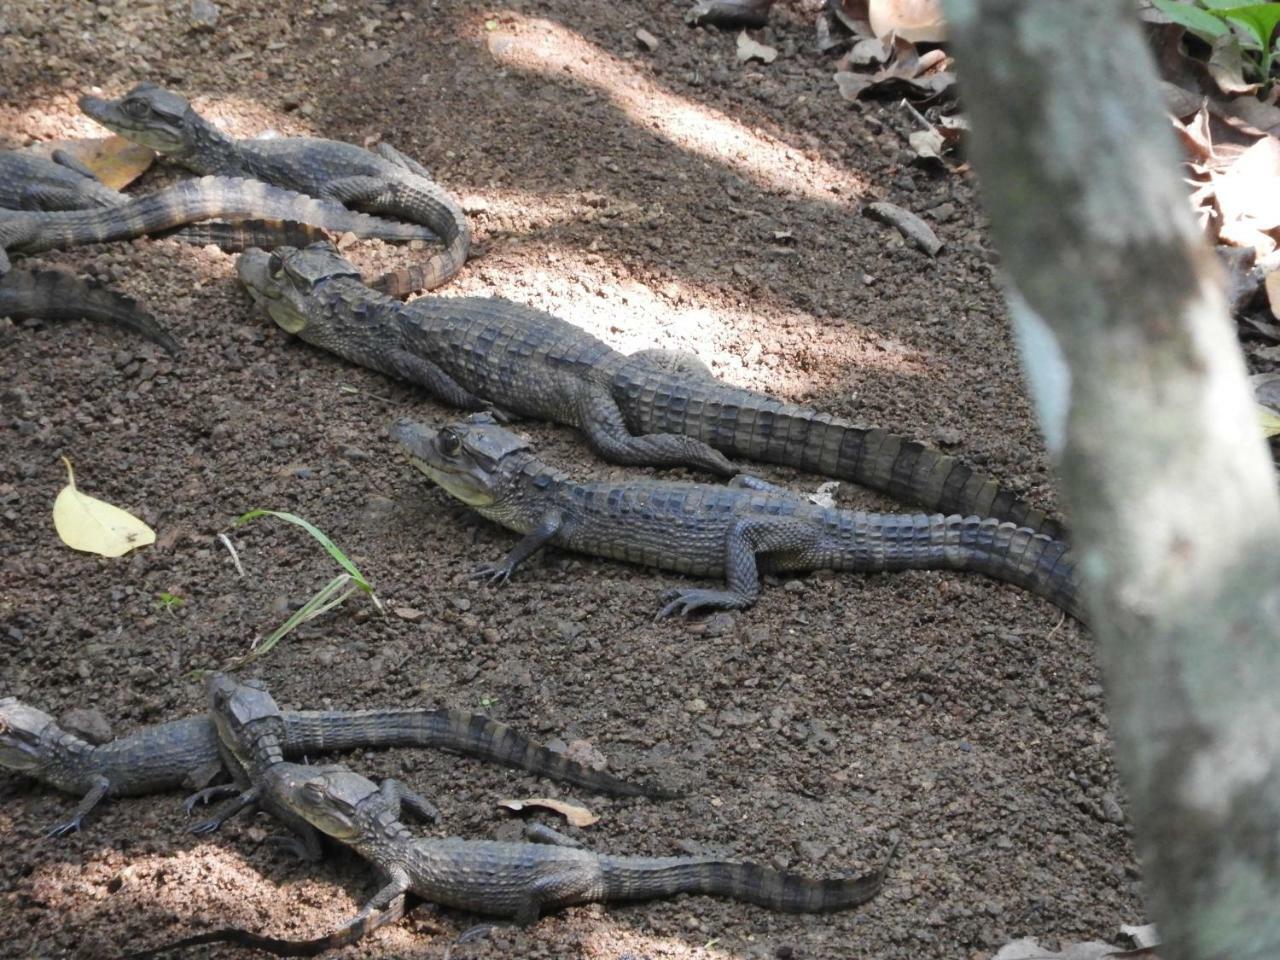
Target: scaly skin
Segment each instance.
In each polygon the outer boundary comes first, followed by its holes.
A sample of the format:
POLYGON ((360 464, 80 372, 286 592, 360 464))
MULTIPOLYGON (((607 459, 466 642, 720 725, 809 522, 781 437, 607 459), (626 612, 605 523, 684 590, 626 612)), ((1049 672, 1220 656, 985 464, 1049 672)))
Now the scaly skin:
MULTIPOLYGON (((413 239, 421 236, 424 228, 410 224, 396 223, 352 212, 338 204, 307 197, 255 181, 231 178, 207 177, 183 182, 118 206, 102 209, 44 212, 0 211, 0 250, 31 254, 51 249, 126 239, 209 218, 251 219, 258 218, 306 223, 337 233, 350 231, 359 236, 373 236, 385 239, 413 239)), ((0 273, 7 269, 8 259, 0 253, 0 273)))
POLYGON ((111 207, 126 201, 128 197, 106 186, 68 155, 55 151, 55 159, 49 159, 27 151, 0 151, 0 209, 42 211, 69 210, 111 207))
POLYGON ((421 298, 405 306, 360 283, 358 271, 326 243, 303 249, 279 248, 271 255, 249 250, 238 262, 239 276, 256 301, 283 329, 354 362, 418 384, 446 403, 471 411, 490 405, 506 411, 575 426, 606 461, 634 465, 687 465, 730 477, 736 470, 723 454, 791 466, 857 483, 940 513, 993 517, 1048 534, 1061 534, 1060 524, 954 458, 879 429, 868 428, 717 381, 706 370, 675 370, 652 351, 626 357, 577 327, 546 313, 496 298, 421 298))
MULTIPOLYGON (((149 727, 96 747, 62 729, 50 715, 11 698, 0 699, 0 766, 83 797, 72 816, 49 831, 52 836, 80 829, 83 820, 104 797, 135 796, 206 784, 222 770, 217 730, 207 714, 149 727)), ((291 757, 365 748, 428 747, 480 758, 603 793, 624 796, 671 797, 674 793, 657 786, 629 782, 570 760, 537 745, 509 727, 480 715, 452 709, 390 709, 340 712, 320 711, 284 712, 283 752, 291 757)))
POLYGON ((111 323, 155 342, 172 355, 179 353, 178 343, 136 300, 117 293, 99 284, 83 280, 64 270, 13 270, 0 277, 0 316, 58 320, 86 319, 111 323))
POLYGON ((401 785, 386 779, 380 787, 345 768, 320 769, 280 762, 269 769, 262 783, 280 802, 322 832, 353 848, 386 876, 387 882, 350 924, 356 927, 375 912, 394 905, 409 891, 429 901, 475 912, 509 917, 520 923, 532 923, 546 910, 586 902, 639 900, 693 893, 724 897, 789 912, 827 912, 850 908, 874 898, 882 885, 885 868, 860 878, 815 880, 748 863, 705 858, 674 857, 660 858, 606 856, 571 847, 544 844, 416 838, 398 818, 405 793, 401 785))
POLYGON ((89 116, 121 135, 152 148, 199 174, 253 178, 291 190, 352 205, 368 212, 391 216, 429 227, 445 244, 445 249, 425 263, 384 275, 375 285, 384 292, 397 297, 439 286, 459 272, 470 250, 470 229, 464 214, 452 197, 431 180, 423 167, 388 145, 380 143, 377 154, 348 143, 316 138, 233 139, 198 115, 184 97, 144 82, 117 101, 83 96, 79 105, 89 116))
POLYGON ((1053 602, 1074 617, 1082 617, 1068 545, 994 518, 866 513, 819 506, 804 497, 744 475, 727 486, 649 481, 579 483, 537 459, 528 443, 482 414, 438 430, 401 420, 392 429, 392 436, 403 444, 412 463, 445 491, 494 521, 525 536, 502 563, 483 566, 476 576, 503 583, 521 562, 548 545, 703 577, 725 577, 727 589, 678 589, 658 617, 710 609, 741 609, 755 604, 760 591, 758 571, 799 572, 821 569, 864 572, 916 569, 968 570, 1023 587, 1053 602))

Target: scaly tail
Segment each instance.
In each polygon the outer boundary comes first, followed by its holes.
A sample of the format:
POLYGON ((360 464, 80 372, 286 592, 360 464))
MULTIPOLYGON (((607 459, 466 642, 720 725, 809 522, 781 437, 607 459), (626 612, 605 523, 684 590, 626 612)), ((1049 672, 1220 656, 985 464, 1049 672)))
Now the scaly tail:
POLYGON ((445 249, 422 263, 388 272, 370 285, 386 295, 402 299, 412 293, 437 288, 457 274, 468 257, 471 239, 469 224, 462 209, 448 193, 432 182, 418 176, 411 176, 408 181, 397 181, 389 192, 389 196, 369 205, 368 209, 406 219, 431 228, 445 244, 445 249))
POLYGON ((167 237, 197 246, 214 245, 227 252, 241 252, 254 247, 269 250, 278 246, 304 247, 312 243, 328 239, 329 235, 324 229, 308 224, 289 221, 255 219, 235 222, 206 221, 154 234, 160 237, 167 237))
POLYGON ((630 782, 584 765, 538 745, 516 731, 481 714, 449 709, 393 709, 356 711, 339 716, 307 711, 285 714, 287 738, 292 743, 305 743, 310 751, 346 750, 365 747, 430 747, 484 759, 599 792, 619 796, 672 797, 678 794, 658 785, 630 782))
POLYGON ((1000 518, 1057 539, 1066 539, 1062 524, 1000 485, 995 479, 922 443, 875 428, 862 427, 806 407, 790 404, 695 373, 675 375, 644 360, 624 366, 615 379, 614 391, 634 433, 680 433, 697 438, 733 457, 786 465, 861 485, 939 513, 1000 518))
POLYGON ((13 270, 0 278, 0 316, 26 317, 39 319, 62 320, 86 319, 107 322, 151 340, 173 356, 181 352, 177 341, 135 300, 96 283, 84 280, 64 270, 13 270))
POLYGON ((1015 524, 988 517, 978 517, 877 514, 845 512, 838 521, 846 561, 838 564, 841 569, 868 571, 916 569, 952 569, 975 572, 1021 587, 1051 601, 1076 619, 1085 621, 1069 545, 1015 524))
POLYGON ((38 213, 0 211, 0 244, 6 249, 29 253, 84 244, 127 239, 210 218, 279 220, 305 223, 337 233, 352 232, 358 236, 400 240, 423 239, 434 235, 417 224, 398 223, 351 211, 336 202, 313 198, 251 180, 219 177, 206 177, 182 182, 158 192, 109 209, 38 213))
POLYGON ((850 908, 869 901, 879 893, 895 850, 891 850, 884 866, 874 872, 858 878, 824 879, 817 880, 751 863, 703 858, 652 858, 600 857, 605 901, 650 899, 685 892, 730 898, 784 912, 808 913, 829 912, 850 908))

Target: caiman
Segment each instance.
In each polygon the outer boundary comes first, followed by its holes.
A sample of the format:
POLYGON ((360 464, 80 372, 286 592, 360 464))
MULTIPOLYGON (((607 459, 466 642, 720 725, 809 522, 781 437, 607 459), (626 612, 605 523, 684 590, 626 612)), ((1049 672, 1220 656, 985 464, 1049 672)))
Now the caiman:
POLYGON ((138 334, 156 343, 172 355, 179 352, 178 343, 148 311, 132 298, 115 292, 99 284, 84 280, 64 270, 35 269, 31 270, 12 270, 0 276, 0 316, 54 320, 85 319, 106 322, 138 334))
POLYGON ((336 233, 351 232, 358 236, 403 240, 422 239, 427 229, 414 224, 394 222, 351 211, 334 202, 308 197, 252 180, 221 177, 207 177, 185 181, 116 206, 93 209, 41 212, 0 210, 0 273, 8 270, 8 252, 31 254, 51 249, 132 238, 200 220, 214 218, 279 220, 310 224, 336 233))
MULTIPOLYGON (((50 715, 12 698, 0 699, 0 766, 82 797, 72 816, 47 831, 51 837, 80 829, 84 819, 104 797, 137 796, 181 788, 201 786, 213 780, 222 769, 217 730, 207 713, 152 726, 102 745, 94 745, 63 729, 50 715)), ((365 748, 428 747, 476 757, 596 791, 619 796, 673 797, 674 792, 657 785, 630 782, 568 759, 534 743, 511 728, 481 715, 452 709, 409 708, 354 711, 284 711, 283 751, 291 757, 365 748)))
POLYGON ((385 293, 398 297, 440 286, 459 272, 470 250, 470 226, 457 202, 434 182, 422 166, 387 143, 377 144, 376 153, 342 141, 307 137, 260 139, 234 139, 200 116, 183 96, 149 83, 141 83, 117 101, 83 96, 79 106, 89 116, 118 134, 155 150, 199 174, 252 178, 284 188, 429 227, 445 243, 445 249, 425 262, 384 275, 374 284, 385 293))
POLYGON ((523 537, 503 561, 482 567, 475 576, 504 583, 520 563, 547 545, 702 577, 724 577, 726 589, 676 589, 658 618, 709 609, 741 609, 755 604, 760 592, 759 571, 787 573, 823 569, 863 572, 927 569, 971 571, 1020 586, 1049 600, 1076 618, 1082 617, 1072 560, 1065 543, 994 518, 873 513, 828 507, 754 477, 740 475, 727 485, 640 480, 629 482, 579 482, 537 458, 527 441, 494 422, 486 413, 439 429, 401 420, 390 431, 406 450, 411 463, 452 496, 523 537))
POLYGON ((1061 535, 1061 525, 978 471, 920 443, 718 381, 707 370, 674 370, 663 350, 624 355, 579 328, 547 313, 498 298, 426 297, 404 304, 375 292, 360 282, 359 271, 327 243, 301 248, 278 247, 271 255, 252 250, 239 257, 238 274, 255 301, 285 330, 356 363, 410 381, 446 403, 471 411, 488 407, 578 427, 597 454, 614 463, 663 466, 687 465, 728 477, 738 472, 725 455, 785 465, 857 483, 936 512, 1000 518, 1048 535, 1061 535))
POLYGON ((281 804, 325 834, 354 849, 384 875, 386 882, 348 926, 358 926, 373 913, 393 906, 409 891, 430 902, 478 913, 508 917, 521 924, 534 923, 545 910, 581 903, 643 900, 689 893, 724 897, 786 912, 832 912, 863 904, 879 893, 888 865, 862 877, 813 879, 745 862, 708 857, 639 857, 602 855, 570 846, 460 839, 425 839, 417 837, 398 819, 405 792, 397 782, 385 779, 380 786, 344 767, 317 768, 277 762, 262 777, 262 784, 281 804))

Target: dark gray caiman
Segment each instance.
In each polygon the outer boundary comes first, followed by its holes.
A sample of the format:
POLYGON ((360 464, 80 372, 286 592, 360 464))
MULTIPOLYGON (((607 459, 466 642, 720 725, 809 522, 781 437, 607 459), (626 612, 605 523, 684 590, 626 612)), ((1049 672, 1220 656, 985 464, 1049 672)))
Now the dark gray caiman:
POLYGON ((739 609, 754 605, 760 593, 759 572, 798 572, 826 569, 861 572, 925 569, 968 570, 1019 586, 1048 599, 1076 618, 1081 617, 1072 560, 1065 543, 993 518, 872 513, 821 506, 803 496, 743 475, 726 485, 653 481, 579 482, 535 457, 527 441, 480 414, 438 430, 401 420, 391 434, 406 448, 411 463, 454 497, 523 538, 502 562, 483 566, 475 576, 504 583, 520 563, 547 545, 702 577, 724 577, 727 589, 677 589, 658 617, 710 609, 739 609))
POLYGON ((400 240, 421 239, 427 229, 414 224, 394 222, 348 210, 340 204, 305 196, 254 180, 220 177, 206 177, 185 181, 116 206, 104 208, 41 212, 0 210, 0 273, 8 270, 7 252, 30 254, 56 248, 127 239, 210 218, 277 220, 310 224, 336 233, 351 232, 358 236, 400 240))
POLYGON ((283 329, 358 364, 413 382, 448 404, 472 411, 486 406, 578 427, 597 454, 610 462, 634 465, 687 465, 730 477, 737 471, 724 455, 786 465, 856 483, 937 512, 993 517, 1051 535, 1061 535, 1061 525, 979 472, 920 443, 717 381, 708 371, 676 371, 653 350, 627 356, 553 315, 498 298, 424 297, 404 305, 361 284, 358 270, 323 242, 300 250, 279 246, 271 255, 252 250, 239 257, 238 275, 256 301, 283 329))
POLYGON ((280 803, 323 833, 354 849, 382 873, 387 881, 348 926, 358 926, 376 912, 393 906, 408 892, 440 905, 511 918, 522 925, 534 922, 545 910, 591 902, 644 900, 688 893, 725 897, 786 912, 832 912, 864 904, 879 892, 888 865, 864 877, 815 880, 750 863, 707 857, 636 857, 603 855, 564 845, 416 837, 399 819, 401 802, 419 800, 394 781, 384 780, 380 786, 344 767, 318 768, 280 762, 268 770, 261 783, 280 803))
POLYGON ((445 243, 445 249, 425 262, 384 275, 374 284, 383 292, 398 297, 437 287, 453 277, 464 264, 470 249, 470 227, 462 210, 448 193, 432 181, 426 169, 388 144, 378 143, 377 153, 340 141, 306 137, 259 139, 233 139, 196 113, 183 96, 144 82, 116 101, 84 96, 79 103, 85 113, 114 132, 157 151, 199 174, 252 178, 317 197, 339 201, 370 213, 383 214, 428 227, 445 243))
POLYGON ((84 280, 64 270, 35 269, 31 270, 12 270, 0 276, 0 316, 54 320, 72 320, 82 318, 110 323, 140 335, 156 343, 172 355, 179 352, 178 342, 135 300, 94 282, 84 280))
MULTIPOLYGON (((82 821, 104 797, 137 796, 179 788, 204 786, 222 770, 218 736, 212 719, 206 714, 152 726, 102 745, 93 745, 61 728, 51 716, 12 698, 0 699, 0 767, 37 779, 58 789, 83 796, 71 817, 50 829, 50 837, 81 829, 82 821)), ((659 786, 629 782, 573 761, 536 744, 509 727, 478 714, 451 709, 414 708, 355 711, 301 711, 284 713, 283 751, 289 757, 365 748, 428 747, 480 758, 603 793, 621 796, 672 797, 674 793, 659 786)))

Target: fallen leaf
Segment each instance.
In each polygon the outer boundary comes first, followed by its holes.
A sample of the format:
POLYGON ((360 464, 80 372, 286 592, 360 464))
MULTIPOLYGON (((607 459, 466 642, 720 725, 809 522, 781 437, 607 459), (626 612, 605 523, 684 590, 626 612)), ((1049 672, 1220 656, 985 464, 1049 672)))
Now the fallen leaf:
POLYGON ((777 56, 777 49, 756 41, 744 30, 737 37, 737 58, 739 62, 746 62, 755 59, 767 64, 773 63, 777 56))
POLYGON ((1265 276, 1263 283, 1271 313, 1276 319, 1280 319, 1280 271, 1273 271, 1265 276))
POLYGON ((71 463, 64 457, 68 473, 68 483, 59 493, 52 508, 55 528, 62 541, 71 548, 108 557, 120 556, 138 547, 155 543, 155 532, 140 520, 122 509, 82 493, 77 489, 71 463))
POLYGON ((1220 90, 1227 94, 1255 94, 1261 86, 1258 82, 1251 83, 1245 80, 1243 51, 1237 37, 1233 34, 1225 34, 1214 41, 1212 52, 1207 64, 1207 69, 1220 90))
POLYGON ((405 606, 397 606, 392 609, 392 612, 401 619, 411 622, 415 622, 421 619, 425 615, 424 612, 416 608, 405 606))
POLYGON ((946 41, 946 29, 939 0, 868 0, 868 19, 873 32, 878 38, 893 34, 903 39, 914 42, 936 43, 946 41))
POLYGON ((149 168, 156 155, 152 150, 117 135, 108 137, 60 140, 43 142, 31 148, 32 152, 49 158, 56 149, 64 151, 92 171, 103 184, 112 189, 119 190, 128 185, 149 168))
POLYGON ((1036 938, 1029 937, 1007 943, 993 956, 991 960, 1106 960, 1121 949, 1112 945, 1096 941, 1065 945, 1061 951, 1052 951, 1041 946, 1036 938))
POLYGON ((942 248, 944 244, 927 224, 918 216, 900 207, 886 202, 874 202, 866 207, 865 212, 873 218, 894 227, 911 243, 919 249, 931 256, 935 256, 942 248))
POLYGON ((917 156, 924 159, 941 159, 946 143, 943 137, 936 129, 915 131, 908 136, 908 143, 917 156))
POLYGON ((597 822, 598 818, 586 808, 551 798, 531 798, 529 799, 511 799, 500 801, 499 806, 517 812, 531 808, 548 809, 564 817, 569 824, 578 827, 587 827, 597 822))
POLYGON ((1120 932, 1132 940, 1136 948, 1143 949, 1159 946, 1161 942, 1156 926, 1152 924, 1145 925, 1121 925, 1120 932))

